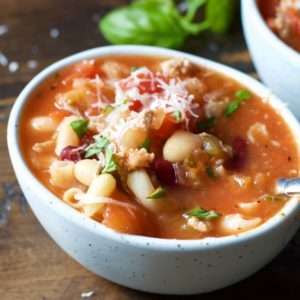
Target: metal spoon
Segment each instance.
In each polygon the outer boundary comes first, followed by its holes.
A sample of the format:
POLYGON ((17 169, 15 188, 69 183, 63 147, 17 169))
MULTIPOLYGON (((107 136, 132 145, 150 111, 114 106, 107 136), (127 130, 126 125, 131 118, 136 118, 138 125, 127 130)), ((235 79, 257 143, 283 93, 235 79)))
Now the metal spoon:
POLYGON ((300 195, 300 178, 293 178, 289 179, 285 178, 281 178, 280 180, 279 178, 277 189, 278 189, 278 193, 281 194, 288 195, 286 196, 300 195))

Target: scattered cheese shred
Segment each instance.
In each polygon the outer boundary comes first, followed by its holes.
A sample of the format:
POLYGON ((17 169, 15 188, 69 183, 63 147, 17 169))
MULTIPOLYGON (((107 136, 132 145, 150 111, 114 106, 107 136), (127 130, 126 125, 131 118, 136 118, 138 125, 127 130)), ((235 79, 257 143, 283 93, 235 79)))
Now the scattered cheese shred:
POLYGON ((123 202, 106 197, 93 197, 89 195, 81 193, 74 195, 74 199, 78 201, 77 203, 71 204, 75 207, 78 208, 82 207, 86 205, 95 204, 101 203, 110 204, 121 206, 130 209, 136 209, 136 206, 125 202, 123 202))

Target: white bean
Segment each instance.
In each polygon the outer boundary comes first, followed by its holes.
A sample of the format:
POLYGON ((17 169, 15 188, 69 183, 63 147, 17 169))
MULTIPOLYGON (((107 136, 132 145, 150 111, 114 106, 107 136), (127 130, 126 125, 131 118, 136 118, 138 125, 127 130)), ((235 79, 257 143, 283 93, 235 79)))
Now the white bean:
POLYGON ((37 131, 43 133, 50 133, 55 131, 58 125, 51 117, 47 116, 38 116, 40 117, 35 117, 30 120, 31 127, 37 131))
POLYGON ((75 178, 81 183, 87 186, 90 186, 93 179, 97 177, 97 176, 100 172, 101 167, 97 161, 98 160, 92 159, 84 159, 75 163, 74 172, 75 178))
POLYGON ((228 234, 234 234, 246 231, 256 227, 262 222, 261 218, 257 217, 249 219, 244 218, 241 214, 237 213, 238 214, 230 214, 223 217, 222 218, 220 222, 221 227, 222 231, 223 231, 228 234))
POLYGON ((79 138, 73 130, 70 124, 70 123, 79 119, 78 117, 74 116, 68 116, 70 117, 65 117, 58 127, 58 131, 56 143, 56 147, 55 151, 58 156, 65 147, 70 146, 79 146, 80 142, 79 138))
POLYGON ((73 204, 77 202, 76 198, 75 200, 75 195, 79 194, 83 194, 84 192, 79 188, 73 187, 69 189, 64 192, 63 197, 63 201, 67 202, 67 203, 72 205, 73 204))
POLYGON ((163 155, 165 160, 172 162, 179 162, 183 160, 197 148, 200 148, 202 145, 202 140, 196 135, 186 131, 183 131, 179 130, 181 131, 176 131, 166 142, 163 149, 163 155))
POLYGON ((132 172, 128 174, 127 183, 127 184, 129 188, 136 198, 140 201, 142 205, 151 211, 153 211, 157 210, 157 207, 156 200, 147 199, 147 198, 150 194, 154 192, 155 189, 153 185, 149 176, 145 170, 146 169, 140 169, 132 172))
POLYGON ((145 130, 136 128, 138 129, 128 129, 124 134, 122 137, 121 141, 124 146, 129 149, 130 148, 131 148, 135 149, 140 147, 144 143, 147 138, 147 133, 145 130))
MULTIPOLYGON (((114 177, 110 174, 100 174, 100 175, 93 179, 89 188, 87 192, 87 196, 94 197, 94 198, 101 197, 106 197, 110 196, 113 191, 115 190, 116 186, 116 181, 114 177)), ((98 211, 103 209, 104 205, 103 203, 95 203, 93 204, 89 204, 84 206, 83 209, 84 214, 90 217, 94 215, 98 211)))
POLYGON ((75 163, 72 161, 61 161, 55 160, 51 165, 49 169, 50 173, 51 179, 54 185, 61 188, 68 188, 78 184, 73 173, 75 163))

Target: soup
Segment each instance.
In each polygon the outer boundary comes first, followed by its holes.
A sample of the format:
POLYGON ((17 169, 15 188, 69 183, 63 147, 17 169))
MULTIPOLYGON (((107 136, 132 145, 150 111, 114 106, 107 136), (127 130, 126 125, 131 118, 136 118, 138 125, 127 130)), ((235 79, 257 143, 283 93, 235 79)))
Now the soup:
POLYGON ((262 99, 233 80, 203 67, 194 65, 185 58, 166 58, 142 56, 110 56, 91 60, 86 60, 66 68, 55 74, 40 86, 28 101, 22 114, 20 136, 22 151, 29 167, 38 179, 60 199, 87 216, 119 232, 164 238, 193 239, 231 235, 255 228, 267 220, 280 210, 287 200, 285 196, 276 194, 276 182, 281 177, 294 177, 298 175, 299 167, 298 149, 292 134, 282 118, 268 103, 267 99, 262 99))
POLYGON ((260 0, 258 2, 261 12, 269 27, 286 43, 300 53, 300 0, 260 0))

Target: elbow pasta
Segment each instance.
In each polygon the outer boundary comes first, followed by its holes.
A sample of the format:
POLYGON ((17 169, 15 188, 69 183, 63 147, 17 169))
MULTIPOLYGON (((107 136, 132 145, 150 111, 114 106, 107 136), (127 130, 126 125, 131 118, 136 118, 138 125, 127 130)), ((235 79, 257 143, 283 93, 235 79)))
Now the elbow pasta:
POLYGON ((58 130, 56 143, 56 147, 55 151, 58 156, 65 147, 70 146, 79 146, 80 142, 79 138, 78 137, 71 127, 70 123, 79 119, 78 117, 74 116, 68 116, 70 117, 65 117, 58 127, 58 130))
MULTIPOLYGON (((102 197, 106 197, 110 196, 115 189, 116 187, 116 181, 114 177, 110 174, 101 174, 94 179, 93 179, 89 188, 86 194, 92 198, 102 197)), ((83 211, 86 216, 92 217, 94 214, 103 209, 104 205, 103 203, 96 203, 92 204, 88 204, 83 207, 83 211)))
POLYGON ((94 178, 96 178, 98 174, 99 175, 101 168, 101 167, 97 160, 93 159, 84 159, 75 163, 74 170, 74 175, 77 180, 81 183, 87 186, 90 186, 94 178))
POLYGON ((132 172, 128 174, 127 183, 128 186, 131 191, 135 196, 141 203, 143 206, 152 211, 158 210, 157 209, 157 201, 152 201, 146 198, 150 195, 150 194, 154 192, 155 189, 153 185, 149 176, 145 170, 146 169, 141 169, 132 172))
POLYGON ((244 218, 241 214, 237 213, 238 214, 230 214, 223 217, 220 223, 222 230, 228 234, 235 234, 243 232, 252 229, 256 227, 262 222, 261 218, 257 217, 253 218, 244 218))
POLYGON ((75 204, 78 201, 75 199, 75 195, 79 194, 83 194, 85 192, 82 189, 74 187, 72 187, 64 192, 63 197, 63 201, 64 201, 71 205, 75 204))
POLYGON ((51 165, 49 169, 50 173, 51 179, 54 185, 61 188, 69 188, 77 185, 78 183, 74 175, 74 169, 75 163, 72 161, 61 161, 55 160, 51 165))

